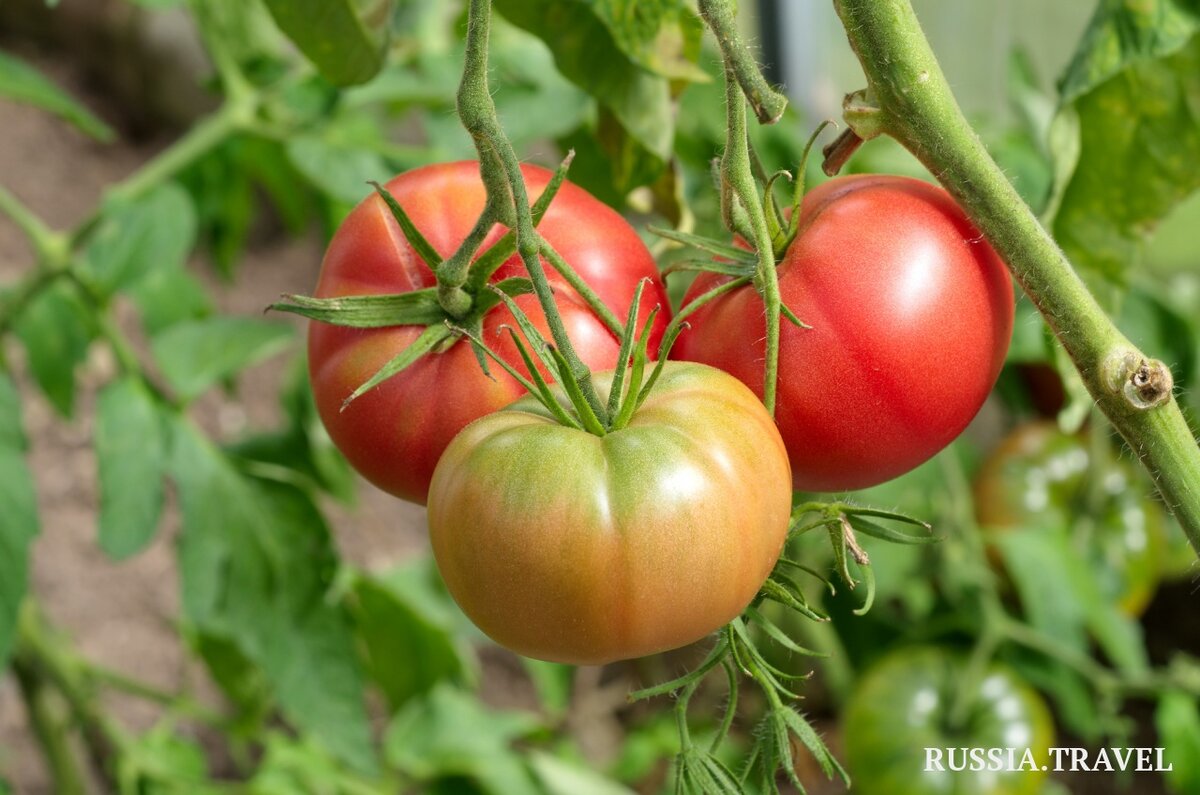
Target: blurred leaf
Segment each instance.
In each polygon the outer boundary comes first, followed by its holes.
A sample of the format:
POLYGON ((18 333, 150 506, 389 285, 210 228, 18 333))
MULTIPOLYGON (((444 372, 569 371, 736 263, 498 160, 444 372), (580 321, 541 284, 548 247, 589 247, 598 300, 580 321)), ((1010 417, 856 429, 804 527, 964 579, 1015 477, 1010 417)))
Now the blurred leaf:
POLYGON ((310 183, 330 196, 353 206, 371 194, 370 180, 384 182, 392 176, 392 169, 378 153, 363 147, 361 141, 339 140, 335 137, 336 128, 326 127, 322 132, 296 136, 287 143, 287 153, 292 164, 310 183))
POLYGON ((561 74, 582 88, 611 110, 620 126, 644 148, 664 162, 670 156, 673 136, 673 122, 669 81, 642 68, 624 53, 594 6, 568 0, 497 0, 496 7, 506 19, 538 36, 550 47, 561 74))
POLYGON ((1170 367, 1177 386, 1184 387, 1191 384, 1196 375, 1197 359, 1197 342, 1200 337, 1200 318, 1184 316, 1159 298, 1159 294, 1168 295, 1167 287, 1145 289, 1135 286, 1122 300, 1117 322, 1119 328, 1139 348, 1164 361, 1170 367))
POLYGON ((293 335, 290 325, 240 316, 215 316, 199 320, 182 322, 171 327, 152 338, 152 351, 161 371, 174 390, 184 399, 194 398, 218 381, 231 376, 246 367, 281 351, 291 342, 293 335))
POLYGON ((635 795, 632 790, 607 778, 584 766, 570 762, 547 753, 535 750, 530 753, 529 759, 532 769, 549 795, 635 795))
POLYGON ((163 504, 163 476, 166 460, 166 448, 161 419, 157 404, 139 380, 129 377, 109 383, 97 396, 95 439, 94 443, 98 468, 100 497, 99 520, 99 543, 109 556, 118 560, 133 556, 151 540, 157 527, 163 504))
POLYGON ((91 309, 83 305, 71 289, 60 281, 40 292, 29 304, 16 321, 16 331, 27 351, 29 365, 35 379, 53 406, 62 416, 69 417, 73 413, 75 393, 75 368, 85 360, 92 335, 90 324, 91 309))
POLYGON ((181 269, 196 240, 196 214, 190 198, 184 190, 174 183, 165 183, 135 200, 106 207, 101 224, 91 237, 85 255, 85 266, 105 293, 110 294, 141 280, 155 269, 181 269))
POLYGON ((561 717, 565 715, 569 707, 576 667, 570 665, 548 662, 531 658, 521 657, 521 661, 534 686, 543 709, 552 717, 561 717))
POLYGON ((32 476, 25 458, 27 443, 21 423, 21 401, 15 385, 5 372, 0 371, 0 669, 4 668, 15 633, 19 608, 26 591, 28 575, 28 547, 39 530, 37 499, 32 476))
MULTIPOLYGON (((1126 3, 1118 25, 1120 47, 1085 70, 1089 79, 1075 77, 1075 67, 1063 87, 1073 99, 1070 112, 1079 115, 1079 159, 1054 219, 1054 235, 1075 264, 1114 285, 1125 286, 1128 270, 1139 263, 1145 242, 1160 220, 1200 185, 1200 171, 1193 166, 1200 158, 1200 36, 1156 61, 1148 57, 1172 51, 1166 44, 1182 44, 1170 21, 1181 19, 1172 3, 1162 0, 1152 3, 1126 3), (1157 8, 1165 26, 1153 30, 1139 27, 1133 8, 1157 8), (1094 76, 1108 77, 1097 85, 1094 76)), ((1116 47, 1111 35, 1102 36, 1092 42, 1095 46, 1116 47)))
POLYGON ((511 748, 511 743, 540 728, 539 722, 532 716, 514 712, 490 711, 469 694, 441 683, 419 699, 412 700, 395 716, 385 735, 385 753, 389 762, 403 772, 423 782, 452 777, 470 778, 491 795, 538 795, 539 790, 521 759, 511 748))
POLYGON ((176 323, 202 318, 212 313, 213 305, 203 285, 185 269, 163 269, 151 270, 138 282, 129 288, 128 293, 138 308, 145 331, 153 337, 176 323))
MULTIPOLYGON (((379 71, 383 63, 385 41, 372 32, 372 28, 386 30, 378 18, 366 19, 359 8, 364 4, 348 0, 263 0, 279 27, 331 83, 338 85, 352 85, 366 82, 379 71)), ((390 2, 375 2, 369 12, 373 18, 388 13, 390 2)))
POLYGON ((373 771, 375 763, 363 697, 363 684, 346 615, 327 598, 337 564, 328 529, 316 508, 304 493, 280 484, 246 478, 192 426, 182 419, 175 423, 170 471, 177 487, 184 522, 178 550, 185 615, 203 631, 233 639, 250 660, 262 668, 289 721, 319 739, 334 755, 360 770, 373 771))
POLYGON ((367 780, 345 769, 315 745, 294 739, 278 732, 267 734, 265 756, 248 785, 249 795, 297 795, 301 793, 316 795, 393 795, 400 790, 398 784, 367 780))
POLYGON ((1061 644, 1084 654, 1088 652, 1085 628, 1088 607, 1081 601, 1080 593, 1088 588, 1079 584, 1089 576, 1085 564, 1070 546, 1064 534, 1039 528, 1009 529, 995 535, 994 540, 1003 557, 1005 569, 1016 587, 1024 613, 1030 624, 1061 644))
POLYGON ((1192 0, 1101 0, 1060 83, 1059 89, 1064 103, 1070 102, 1110 78, 1135 61, 1159 58, 1180 48, 1200 30, 1200 7, 1192 0))
POLYGON ((1189 795, 1200 791, 1200 707, 1193 696, 1181 691, 1168 691, 1160 697, 1155 714, 1155 723, 1160 745, 1163 749, 1163 762, 1172 766, 1172 770, 1164 774, 1169 789, 1178 795, 1189 795))
POLYGON ((116 762, 116 778, 121 792, 138 793, 142 795, 166 795, 184 790, 195 795, 210 795, 223 791, 215 784, 210 782, 204 750, 195 741, 184 738, 174 733, 169 724, 160 724, 144 734, 132 738, 123 746, 116 762))
POLYGON ((225 695, 238 709, 239 726, 247 735, 256 735, 261 729, 261 723, 266 718, 270 705, 270 685, 262 671, 250 661, 235 642, 225 637, 202 632, 195 635, 191 644, 203 660, 209 674, 225 695))
POLYGON ((110 142, 116 137, 113 130, 81 104, 32 67, 16 58, 0 51, 0 95, 15 101, 39 107, 60 117, 91 137, 104 142, 110 142))
POLYGON ((227 447, 227 452, 241 458, 291 468, 306 488, 324 490, 343 503, 352 504, 357 496, 357 484, 354 471, 332 442, 318 414, 310 386, 304 357, 297 356, 281 389, 280 402, 287 420, 282 429, 255 434, 227 447))
POLYGON ((427 691, 440 681, 462 679, 470 664, 456 643, 444 618, 435 612, 430 612, 421 601, 409 599, 405 587, 392 587, 400 580, 424 577, 424 568, 409 566, 394 572, 385 578, 377 578, 364 574, 355 578, 349 610, 365 648, 367 673, 383 690, 391 707, 396 710, 414 696, 427 691))

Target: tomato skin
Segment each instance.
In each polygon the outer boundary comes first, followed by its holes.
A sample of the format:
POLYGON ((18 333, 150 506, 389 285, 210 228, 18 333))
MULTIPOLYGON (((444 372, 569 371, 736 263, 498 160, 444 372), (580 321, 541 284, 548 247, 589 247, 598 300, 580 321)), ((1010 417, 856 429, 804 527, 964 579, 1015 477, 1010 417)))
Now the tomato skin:
POLYGON ((843 730, 847 766, 852 779, 852 793, 860 795, 1033 795, 1040 792, 1046 774, 1040 766, 1052 764, 1048 751, 1055 743, 1052 718, 1041 697, 1006 667, 993 663, 973 690, 964 725, 955 730, 948 728, 953 702, 967 663, 965 656, 936 647, 904 648, 891 652, 868 671, 858 683, 843 713, 843 730), (1015 766, 1020 766, 1024 748, 1032 749, 1037 770, 975 770, 969 769, 952 772, 947 750, 955 749, 954 767, 964 764, 963 749, 1016 748, 1015 766), (926 770, 926 749, 943 749, 941 760, 944 771, 926 770))
MULTIPOLYGON (((782 302, 813 328, 802 329, 781 321, 776 419, 789 452, 797 490, 833 491, 863 488, 891 479, 924 462, 956 437, 976 414, 998 377, 1011 335, 1014 308, 1012 283, 1001 261, 943 189, 911 178, 882 175, 858 175, 832 179, 806 194, 801 211, 800 232, 777 268, 782 302)), ((762 300, 750 285, 726 294, 697 310, 672 352, 673 358, 703 362, 732 373, 762 396, 766 324, 762 300)), ((697 278, 685 296, 685 303, 731 277, 706 273, 697 278)))
MULTIPOLYGON (((1114 601, 1123 614, 1136 618, 1143 612, 1158 588, 1166 556, 1167 522, 1163 509, 1149 494, 1150 487, 1132 467, 1118 461, 1105 468, 1093 460, 1087 435, 1064 435, 1054 422, 1042 421, 1022 424, 1009 433, 984 461, 972 484, 976 518, 990 545, 999 533, 1016 528, 1034 528, 1043 532, 1067 534, 1079 555, 1094 563, 1093 570, 1103 594, 1114 601)), ((1000 566, 1000 555, 990 550, 993 560, 1000 566)))
MULTIPOLYGON (((448 589, 467 615, 491 638, 522 655, 558 662, 596 664, 646 655, 695 642, 740 614, 771 572, 786 537, 791 505, 790 473, 782 440, 764 407, 748 389, 725 373, 696 364, 668 362, 653 392, 626 427, 602 437, 558 425, 531 396, 471 424, 451 442, 434 474, 429 500, 429 528, 434 555, 448 589)), ((600 394, 608 393, 612 372, 595 375, 600 394)))
MULTIPOLYGON (((314 322, 309 327, 309 371, 319 413, 333 441, 360 473, 380 488, 406 500, 424 504, 432 471, 446 445, 468 423, 515 400, 525 391, 497 365, 491 365, 494 381, 482 373, 468 343, 460 342, 442 352, 426 356, 341 410, 343 402, 353 391, 419 336, 422 326, 357 329, 314 322)), ((541 233, 617 315, 623 320, 640 279, 649 279, 638 312, 643 320, 656 305, 661 307, 650 342, 655 351, 669 315, 669 302, 652 257, 633 229, 617 213, 568 181, 562 185, 538 227, 541 233)), ((334 235, 324 259, 315 295, 321 297, 406 292, 436 285, 433 274, 412 249, 381 198, 372 194, 353 210, 334 235)), ((465 161, 422 167, 397 176, 385 185, 436 251, 445 258, 456 250, 483 208, 486 196, 475 162, 465 161)), ((578 354, 591 368, 615 367, 619 346, 615 337, 553 269, 545 265, 564 323, 578 354)), ((508 309, 497 306, 484 319, 484 338, 519 371, 525 369, 502 327, 516 325, 508 309)), ((522 167, 531 200, 542 193, 552 174, 543 168, 528 165, 522 167)), ((548 336, 543 314, 534 295, 523 295, 515 300, 548 336)), ((495 280, 526 273, 516 254, 499 268, 495 280)), ((500 238, 504 230, 496 226, 485 241, 482 251, 500 238)))

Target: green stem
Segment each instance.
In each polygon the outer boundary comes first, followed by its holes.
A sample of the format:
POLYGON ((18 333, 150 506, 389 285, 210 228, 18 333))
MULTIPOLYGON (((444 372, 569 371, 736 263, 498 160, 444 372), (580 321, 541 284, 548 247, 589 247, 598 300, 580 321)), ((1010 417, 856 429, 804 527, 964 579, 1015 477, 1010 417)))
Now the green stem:
POLYGON ((40 679, 57 690, 68 706, 80 728, 86 746, 97 771, 112 783, 111 761, 123 750, 127 742, 124 733, 97 707, 94 691, 87 679, 84 668, 66 645, 54 635, 32 602, 27 601, 22 607, 18 620, 17 652, 35 668, 40 679))
POLYGON ((992 245, 1046 319, 1081 374, 1086 387, 1153 477, 1168 506, 1175 512, 1194 549, 1200 552, 1200 449, 1171 393, 1171 376, 1164 365, 1142 354, 1124 337, 1098 305, 1050 235, 1009 183, 963 115, 923 34, 909 0, 833 0, 869 82, 868 94, 877 111, 859 129, 855 120, 868 117, 860 107, 846 119, 865 139, 884 131, 910 150, 945 186, 992 245))
POLYGON ((734 0, 699 0, 699 12, 715 36, 724 58, 753 109, 760 123, 769 124, 776 122, 783 114, 787 105, 786 97, 771 87, 763 77, 757 65, 742 41, 738 31, 734 0))
POLYGON ((12 659, 12 669, 28 713, 29 721, 37 738, 54 783, 54 791, 63 795, 82 795, 86 792, 84 779, 77 760, 70 746, 69 738, 49 699, 50 691, 36 664, 23 653, 18 652, 12 659))
POLYGON ((518 158, 501 127, 487 83, 488 40, 490 25, 490 0, 471 0, 468 18, 466 62, 457 98, 458 112, 463 125, 474 141, 480 157, 481 176, 488 193, 490 210, 498 212, 503 207, 515 234, 517 251, 531 279, 555 344, 574 376, 587 403, 603 424, 608 422, 607 412, 596 392, 590 371, 575 352, 553 298, 553 291, 545 275, 539 254, 544 242, 534 226, 526 189, 518 158))
POLYGON ((57 262, 63 259, 67 248, 64 236, 50 228, 34 213, 12 193, 0 184, 0 212, 9 217, 28 238, 40 262, 50 260, 57 262))
POLYGON ((728 215, 730 220, 741 217, 746 223, 756 249, 757 265, 754 283, 765 303, 766 341, 763 393, 763 403, 773 416, 775 408, 778 369, 781 302, 774 256, 774 246, 754 175, 746 126, 745 102, 731 64, 726 63, 727 137, 725 151, 721 161, 721 179, 728 187, 734 205, 728 215))
MULTIPOLYGON (((227 101, 218 111, 203 119, 169 147, 148 161, 132 174, 109 190, 106 198, 117 200, 128 200, 136 198, 173 177, 202 156, 221 144, 241 128, 247 120, 247 106, 240 102, 227 101)), ((90 221, 75 234, 76 242, 90 225, 90 221)))

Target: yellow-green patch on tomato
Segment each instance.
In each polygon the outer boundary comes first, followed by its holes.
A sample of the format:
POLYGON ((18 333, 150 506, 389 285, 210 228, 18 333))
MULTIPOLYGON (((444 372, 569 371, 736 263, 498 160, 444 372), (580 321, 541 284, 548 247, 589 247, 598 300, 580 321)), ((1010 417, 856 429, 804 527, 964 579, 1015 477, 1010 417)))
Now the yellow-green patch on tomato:
MULTIPOLYGON (((602 437, 558 424, 532 396, 471 424, 451 442, 434 472, 429 495, 429 524, 434 555, 450 592, 469 617, 495 641, 528 657, 591 665, 646 655, 697 641, 738 615, 755 595, 781 553, 790 517, 791 477, 785 449, 773 421, 755 395, 732 376, 700 364, 668 363, 650 395, 625 427, 602 437)), ((602 400, 613 379, 611 371, 594 376, 602 400)))

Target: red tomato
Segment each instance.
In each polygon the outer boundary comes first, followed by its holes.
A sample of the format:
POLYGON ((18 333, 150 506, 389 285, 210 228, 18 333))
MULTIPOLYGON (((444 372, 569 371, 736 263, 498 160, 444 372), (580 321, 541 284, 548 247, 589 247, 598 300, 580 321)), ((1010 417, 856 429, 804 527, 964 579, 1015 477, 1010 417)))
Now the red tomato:
MULTIPOLYGON (((1011 281, 1001 261, 943 189, 917 180, 885 175, 857 175, 830 180, 805 195, 798 236, 777 268, 782 301, 812 328, 803 330, 784 320, 781 325, 776 420, 788 449, 796 489, 822 491, 864 488, 898 476, 925 461, 954 439, 977 413, 999 374, 1011 335, 1014 307, 1011 281)), ((762 300, 750 285, 726 294, 698 310, 673 350, 673 357, 706 363, 726 370, 763 395, 765 324, 762 300)), ((731 277, 704 273, 690 287, 684 303, 731 277)))
MULTIPOLYGON (((404 499, 424 504, 433 470, 447 444, 469 422, 506 405, 524 393, 519 384, 493 363, 491 380, 483 374, 468 343, 460 341, 444 351, 426 356, 341 410, 344 399, 420 335, 423 326, 359 329, 312 322, 309 331, 309 371, 319 413, 335 444, 360 473, 380 488, 404 499)), ((655 305, 661 306, 650 348, 655 351, 667 320, 668 300, 652 257, 634 230, 616 212, 568 181, 562 185, 538 227, 540 232, 623 321, 640 279, 652 279, 643 294, 639 314, 644 320, 655 305)), ((352 211, 335 234, 325 255, 315 295, 321 297, 406 292, 436 285, 433 274, 412 249, 382 199, 372 194, 352 211)), ((421 167, 395 177, 386 186, 436 251, 445 258, 456 250, 484 207, 486 195, 475 162, 465 161, 421 167)), ((581 359, 593 369, 614 368, 619 348, 617 339, 548 263, 546 268, 564 324, 581 359)), ((483 337, 518 370, 526 369, 501 326, 516 326, 510 311, 501 306, 487 313, 483 337)), ((528 164, 523 170, 531 201, 541 194, 552 172, 528 164)), ((547 334, 544 319, 534 295, 517 297, 516 301, 547 334)), ((498 270, 495 280, 526 273, 516 254, 498 270)), ((497 225, 488 236, 483 249, 498 240, 505 230, 497 225)))
MULTIPOLYGON (((437 565, 450 592, 467 615, 494 640, 523 655, 554 661, 590 665, 646 655, 694 642, 735 618, 756 594, 778 558, 787 535, 791 505, 790 472, 782 441, 762 403, 743 385, 722 371, 696 364, 668 362, 654 388, 627 426, 602 437, 561 425, 531 396, 471 424, 452 441, 437 467, 429 493, 429 534, 437 565)), ((608 396, 613 372, 597 373, 594 381, 602 399, 608 396)))

